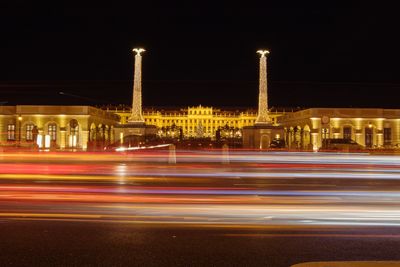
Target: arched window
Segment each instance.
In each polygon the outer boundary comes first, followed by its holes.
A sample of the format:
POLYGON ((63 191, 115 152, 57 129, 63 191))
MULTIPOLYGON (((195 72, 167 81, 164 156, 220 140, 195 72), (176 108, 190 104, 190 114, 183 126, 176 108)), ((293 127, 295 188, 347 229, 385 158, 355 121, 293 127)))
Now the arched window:
POLYGON ((26 141, 33 141, 33 133, 34 125, 32 124, 27 124, 26 127, 26 141))
POLYGON ((16 130, 15 124, 8 124, 7 127, 7 140, 10 141, 14 141, 15 139, 15 128, 16 130))
POLYGON ((71 135, 77 135, 78 133, 78 122, 74 119, 70 121, 70 130, 71 135))
POLYGON ((74 119, 70 121, 69 125, 70 129, 69 144, 70 147, 76 147, 78 143, 79 125, 77 121, 77 120, 74 119))
POLYGON ((350 126, 346 126, 344 127, 343 128, 343 138, 345 139, 349 139, 350 141, 352 134, 352 128, 350 126))
POLYGON ((57 125, 54 123, 50 123, 48 126, 48 135, 50 136, 50 140, 52 141, 56 141, 57 137, 57 125))
POLYGON ((384 145, 391 145, 392 139, 392 132, 390 127, 385 127, 383 130, 384 141, 384 145))

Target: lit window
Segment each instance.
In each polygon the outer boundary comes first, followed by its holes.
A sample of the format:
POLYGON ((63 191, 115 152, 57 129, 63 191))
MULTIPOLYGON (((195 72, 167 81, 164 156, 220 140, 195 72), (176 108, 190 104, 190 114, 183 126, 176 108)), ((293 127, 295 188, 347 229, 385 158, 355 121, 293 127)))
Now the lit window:
POLYGON ((72 119, 74 120, 71 120, 69 124, 70 124, 70 130, 69 143, 69 147, 76 147, 78 143, 79 131, 79 125, 77 121, 78 120, 72 119))
POLYGON ((52 141, 56 141, 57 135, 57 128, 56 124, 53 123, 48 125, 48 133, 50 137, 51 142, 52 141))
POLYGON ((26 141, 33 141, 33 130, 34 126, 33 124, 29 124, 27 125, 26 126, 26 141))
POLYGON ((14 141, 15 139, 15 128, 16 128, 14 124, 9 124, 7 127, 7 140, 10 141, 14 141))

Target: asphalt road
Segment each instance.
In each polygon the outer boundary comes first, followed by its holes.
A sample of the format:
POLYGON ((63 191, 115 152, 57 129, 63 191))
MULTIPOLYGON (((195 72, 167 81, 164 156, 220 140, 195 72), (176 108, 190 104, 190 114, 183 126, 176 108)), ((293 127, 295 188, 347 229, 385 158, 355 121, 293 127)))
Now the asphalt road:
POLYGON ((245 227, 212 227, 180 225, 179 226, 138 224, 50 221, 14 221, 1 220, 0 262, 2 266, 278 266, 289 266, 296 263, 312 261, 355 260, 400 260, 400 234, 397 228, 359 228, 345 227, 341 228, 245 227))

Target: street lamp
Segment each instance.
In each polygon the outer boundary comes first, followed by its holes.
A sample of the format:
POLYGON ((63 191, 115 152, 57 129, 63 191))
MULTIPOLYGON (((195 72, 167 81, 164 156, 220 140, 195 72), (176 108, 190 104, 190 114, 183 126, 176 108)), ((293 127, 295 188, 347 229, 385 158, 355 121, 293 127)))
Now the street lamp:
POLYGON ((19 125, 18 128, 19 129, 18 136, 18 143, 20 147, 21 143, 21 130, 22 116, 19 115, 18 118, 19 125))

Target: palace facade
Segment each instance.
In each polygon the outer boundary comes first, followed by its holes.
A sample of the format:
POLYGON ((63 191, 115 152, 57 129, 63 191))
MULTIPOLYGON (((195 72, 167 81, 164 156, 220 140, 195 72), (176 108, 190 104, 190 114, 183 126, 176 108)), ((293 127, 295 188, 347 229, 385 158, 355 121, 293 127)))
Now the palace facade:
POLYGON ((398 148, 400 145, 400 109, 383 109, 361 108, 312 108, 290 113, 288 113, 278 119, 278 123, 284 127, 285 131, 285 140, 288 147, 293 148, 305 149, 310 148, 317 149, 321 148, 325 139, 336 139, 341 138, 346 139, 350 139, 367 148, 398 148))
MULTIPOLYGON (((80 149, 85 150, 96 146, 100 148, 115 141, 113 128, 117 125, 126 124, 131 113, 129 108, 107 108, 103 109, 87 106, 40 106, 18 105, 16 106, 0 106, 0 146, 17 146, 63 149, 80 149)), ((284 138, 287 147, 291 149, 317 149, 321 148, 325 139, 350 139, 367 148, 400 148, 400 109, 369 109, 347 108, 311 108, 297 111, 287 110, 273 110, 269 112, 273 125, 283 126, 285 131, 284 138)), ((229 137, 242 138, 242 129, 246 126, 253 126, 257 117, 256 111, 249 109, 223 109, 212 107, 199 106, 176 109, 161 108, 157 109, 144 109, 143 114, 146 124, 157 126, 157 137, 177 137, 181 134, 185 138, 206 138, 216 139, 217 131, 220 130, 229 137)))
MULTIPOLYGON (((252 109, 223 109, 199 105, 185 108, 175 109, 170 108, 150 109, 143 109, 143 115, 146 125, 153 125, 157 127, 157 133, 159 137, 176 136, 181 128, 184 139, 192 137, 197 138, 207 137, 215 140, 217 131, 223 129, 234 137, 241 137, 243 126, 253 126, 257 117, 257 111, 252 109)), ((110 108, 105 109, 110 113, 114 113, 120 116, 120 123, 124 124, 128 123, 128 119, 131 114, 130 108, 124 108, 120 107, 110 108)), ((286 110, 280 110, 272 109, 269 114, 271 118, 273 125, 277 125, 278 118, 286 114, 286 110)))
POLYGON ((44 106, 18 105, 16 106, 0 106, 0 128, 1 132, 0 139, 0 146, 16 146, 55 149, 81 149, 85 150, 93 144, 108 144, 114 141, 113 127, 119 122, 119 117, 100 109, 88 106, 44 106))

